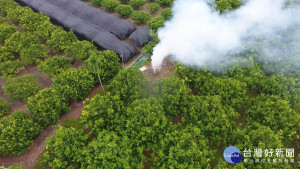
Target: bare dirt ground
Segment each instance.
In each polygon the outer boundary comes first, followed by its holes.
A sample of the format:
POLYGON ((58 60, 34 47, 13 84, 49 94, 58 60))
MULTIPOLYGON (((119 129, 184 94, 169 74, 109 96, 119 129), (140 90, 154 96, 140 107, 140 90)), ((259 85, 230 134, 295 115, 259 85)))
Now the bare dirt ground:
POLYGON ((50 78, 49 78, 44 74, 39 73, 37 69, 37 66, 35 65, 33 66, 27 67, 23 70, 19 72, 16 76, 17 77, 19 77, 30 74, 33 75, 35 75, 37 77, 37 81, 40 85, 40 89, 43 90, 41 89, 49 88, 52 84, 52 82, 50 78))
POLYGON ((82 66, 83 66, 83 62, 82 62, 79 60, 74 60, 72 63, 71 67, 74 68, 78 68, 82 66))
POLYGON ((176 62, 175 62, 169 57, 167 57, 163 62, 160 70, 153 74, 152 69, 152 67, 151 62, 148 66, 147 64, 147 70, 144 71, 145 76, 148 78, 149 82, 150 85, 154 83, 155 82, 160 79, 169 77, 173 75, 175 71, 175 68, 176 62))
POLYGON ((152 165, 152 158, 153 150, 151 149, 152 150, 145 151, 143 152, 144 156, 146 156, 148 160, 149 161, 142 163, 144 164, 144 168, 142 169, 150 169, 152 165))
MULTIPOLYGON (((90 92, 87 96, 88 100, 89 99, 93 96, 98 92, 101 90, 102 90, 102 89, 101 85, 97 84, 90 92)), ((103 84, 104 89, 106 86, 106 84, 103 84)))
MULTIPOLYGON (((51 136, 55 133, 56 129, 56 126, 58 126, 62 124, 65 120, 69 118, 78 119, 80 116, 83 109, 84 105, 82 101, 78 101, 76 102, 71 102, 70 107, 72 108, 71 109, 70 113, 63 114, 61 117, 59 122, 52 126, 50 126, 45 129, 38 135, 36 137, 34 140, 32 145, 27 152, 19 156, 5 156, 7 157, 0 156, 0 166, 2 165, 6 167, 7 167, 15 163, 23 163, 23 168, 26 169, 31 169, 37 161, 38 157, 44 150, 47 138, 51 136)), ((101 90, 101 87, 102 86, 98 85, 88 94, 88 98, 90 98, 97 92, 101 90)))

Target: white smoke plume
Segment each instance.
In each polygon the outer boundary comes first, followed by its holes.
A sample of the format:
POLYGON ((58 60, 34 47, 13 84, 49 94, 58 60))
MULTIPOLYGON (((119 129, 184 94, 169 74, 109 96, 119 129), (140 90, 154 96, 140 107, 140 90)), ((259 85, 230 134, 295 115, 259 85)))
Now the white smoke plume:
POLYGON ((284 0, 249 0, 239 8, 233 11, 221 14, 215 10, 203 0, 178 0, 174 2, 173 10, 173 15, 172 19, 166 22, 164 27, 158 31, 158 35, 160 42, 154 49, 152 59, 152 65, 154 69, 160 68, 162 62, 165 57, 170 56, 175 60, 183 63, 187 65, 205 66, 209 64, 227 64, 231 59, 228 54, 232 54, 242 52, 245 48, 245 44, 254 39, 257 35, 266 37, 274 35, 271 30, 278 29, 283 29, 295 23, 296 19, 300 17, 300 12, 293 10, 288 9, 284 7, 284 0))

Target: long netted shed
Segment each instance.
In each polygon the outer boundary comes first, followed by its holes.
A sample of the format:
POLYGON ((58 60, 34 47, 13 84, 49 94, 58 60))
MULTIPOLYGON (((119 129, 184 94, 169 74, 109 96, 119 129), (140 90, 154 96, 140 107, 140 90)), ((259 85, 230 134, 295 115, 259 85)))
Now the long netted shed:
POLYGON ((122 20, 111 14, 106 13, 90 6, 85 3, 78 0, 15 0, 24 5, 29 6, 35 10, 43 13, 47 16, 51 18, 51 20, 64 27, 68 29, 72 29, 74 33, 84 39, 92 41, 100 47, 114 51, 120 56, 123 55, 123 61, 127 62, 130 58, 138 53, 138 50, 134 46, 127 42, 122 41, 119 39, 123 39, 130 35, 136 29, 133 24, 127 21, 122 20))
POLYGON ((150 29, 148 28, 140 28, 138 29, 137 29, 133 32, 131 34, 129 38, 131 40, 139 47, 142 47, 143 45, 151 40, 151 37, 149 33, 150 33, 150 29))

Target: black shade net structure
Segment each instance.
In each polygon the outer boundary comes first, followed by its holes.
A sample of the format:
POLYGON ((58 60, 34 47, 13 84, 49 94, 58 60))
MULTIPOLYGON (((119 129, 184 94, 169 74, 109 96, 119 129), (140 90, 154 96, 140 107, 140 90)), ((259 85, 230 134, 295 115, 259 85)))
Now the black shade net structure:
POLYGON ((143 45, 151 40, 151 38, 150 33, 149 35, 150 29, 148 28, 138 28, 140 29, 136 29, 133 33, 132 32, 129 38, 131 40, 139 47, 142 47, 143 45))
POLYGON ((135 26, 131 23, 127 21, 122 20, 111 14, 102 11, 90 6, 87 4, 78 0, 15 0, 21 4, 28 6, 37 11, 41 12, 50 18, 51 20, 67 29, 72 29, 76 35, 83 39, 95 42, 94 43, 98 46, 105 49, 111 50, 115 52, 121 57, 124 62, 127 62, 131 57, 135 55, 139 52, 134 46, 127 42, 119 40, 127 37, 136 30, 135 26))

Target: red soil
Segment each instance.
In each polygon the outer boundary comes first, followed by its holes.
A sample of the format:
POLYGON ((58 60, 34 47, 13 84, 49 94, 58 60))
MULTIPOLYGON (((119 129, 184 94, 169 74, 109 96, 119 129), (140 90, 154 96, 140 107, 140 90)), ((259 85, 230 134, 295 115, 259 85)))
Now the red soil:
POLYGON ((148 160, 149 161, 142 163, 144 164, 144 168, 142 169, 150 169, 152 165, 152 158, 151 160, 153 151, 151 148, 151 150, 145 151, 143 152, 144 156, 146 156, 148 160))
POLYGON ((78 68, 82 66, 83 66, 83 62, 82 62, 79 60, 74 60, 72 63, 71 67, 74 68, 78 68))
MULTIPOLYGON (((98 92, 101 90, 102 90, 101 85, 97 84, 90 92, 87 96, 88 100, 89 99, 93 96, 98 92)), ((106 86, 106 84, 103 84, 104 89, 106 86)))
POLYGON ((44 74, 39 73, 37 69, 36 65, 34 65, 32 66, 26 67, 25 69, 19 72, 16 76, 17 77, 19 77, 29 74, 37 76, 37 83, 38 81, 40 85, 40 89, 42 89, 49 88, 52 84, 52 82, 50 78, 49 78, 44 74))

